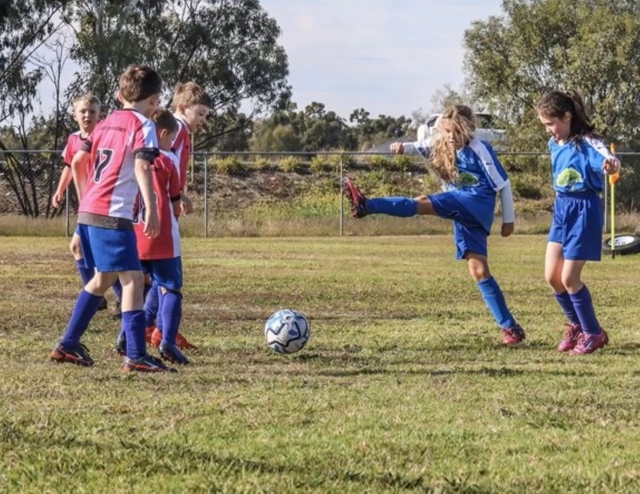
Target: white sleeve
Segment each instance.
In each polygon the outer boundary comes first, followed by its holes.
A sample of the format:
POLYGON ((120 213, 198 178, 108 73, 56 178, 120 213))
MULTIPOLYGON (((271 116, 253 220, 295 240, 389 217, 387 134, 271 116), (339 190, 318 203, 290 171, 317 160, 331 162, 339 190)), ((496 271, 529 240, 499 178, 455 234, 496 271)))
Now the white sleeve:
POLYGON ((428 140, 418 140, 420 141, 402 143, 403 147, 403 153, 409 155, 420 155, 427 159, 428 159, 431 153, 431 149, 432 145, 428 140))
POLYGON ((499 192, 501 204, 502 216, 503 223, 511 223, 515 222, 515 214, 513 198, 510 182, 508 179, 505 184, 499 192))

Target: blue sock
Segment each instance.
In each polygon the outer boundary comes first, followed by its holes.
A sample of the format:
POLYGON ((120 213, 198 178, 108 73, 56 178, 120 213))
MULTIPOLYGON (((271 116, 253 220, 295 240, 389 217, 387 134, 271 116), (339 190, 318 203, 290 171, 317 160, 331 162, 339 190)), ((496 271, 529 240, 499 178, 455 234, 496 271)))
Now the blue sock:
POLYGON ((112 290, 117 300, 120 301, 122 300, 122 287, 121 283, 119 279, 118 278, 112 286, 112 290))
POLYGON ((411 198, 401 197, 385 197, 381 198, 367 199, 365 205, 366 211, 370 214, 384 214, 399 217, 411 217, 417 215, 417 204, 415 200, 411 198))
POLYGON ((601 330, 599 323, 596 317, 590 293, 585 284, 583 288, 576 293, 570 295, 576 313, 584 333, 593 334, 599 334, 601 330))
POLYGON ((166 343, 175 345, 182 314, 182 294, 170 291, 167 291, 162 297, 162 318, 163 322, 162 339, 162 343, 166 343))
POLYGON ((87 268, 85 265, 84 259, 80 259, 75 261, 76 267, 82 283, 82 286, 86 286, 86 285, 93 277, 96 271, 92 268, 87 268))
POLYGON ((159 303, 159 291, 158 286, 155 282, 151 285, 145 285, 145 293, 146 291, 144 306, 145 317, 146 323, 146 327, 150 327, 155 325, 157 320, 158 309, 159 303))
POLYGON ((142 357, 146 354, 145 325, 144 311, 142 310, 126 311, 122 313, 122 330, 126 337, 126 355, 128 358, 135 359, 142 357))
POLYGON ((492 276, 477 283, 478 288, 483 298, 485 303, 493 316, 497 324, 499 325, 501 329, 508 329, 516 327, 517 323, 508 309, 502 292, 497 282, 492 276))
POLYGON ((61 340, 62 345, 66 347, 72 348, 78 345, 83 334, 86 330, 91 320, 97 311, 98 307, 102 301, 103 297, 94 295, 84 290, 81 290, 74 307, 69 321, 61 340))
POLYGON ((163 303, 163 295, 160 286, 154 285, 157 293, 157 297, 158 303, 156 310, 157 310, 156 315, 156 319, 155 324, 157 329, 162 333, 163 329, 163 311, 162 307, 163 303))
POLYGON ((572 301, 571 297, 567 291, 560 293, 554 293, 556 299, 558 303, 562 309, 565 315, 571 324, 579 324, 580 322, 572 301))

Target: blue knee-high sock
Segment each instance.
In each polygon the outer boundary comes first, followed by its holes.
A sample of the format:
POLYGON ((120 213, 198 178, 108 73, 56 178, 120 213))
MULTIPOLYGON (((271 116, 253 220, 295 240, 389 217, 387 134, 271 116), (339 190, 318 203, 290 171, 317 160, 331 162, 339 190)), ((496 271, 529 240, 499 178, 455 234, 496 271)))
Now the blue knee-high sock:
POLYGON ((382 198, 366 199, 365 208, 369 214, 384 214, 399 217, 411 217, 417 215, 417 204, 415 200, 411 198, 401 197, 386 197, 382 198))
POLYGON ((156 319, 155 324, 157 329, 162 333, 164 324, 163 317, 163 311, 162 307, 163 301, 163 296, 161 288, 159 285, 155 285, 155 291, 157 292, 157 296, 158 304, 156 310, 156 319))
POLYGON ((146 293, 145 298, 144 308, 146 323, 146 327, 150 327, 155 325, 157 318, 159 302, 158 290, 158 286, 155 282, 151 285, 145 285, 145 289, 146 293))
POLYGON ((75 261, 76 267, 82 283, 82 286, 85 286, 93 277, 95 273, 94 268, 86 268, 84 259, 79 259, 75 261))
POLYGON ((74 347, 78 345, 83 334, 86 330, 91 320, 96 313, 99 305, 102 301, 103 297, 94 295, 84 290, 81 290, 74 307, 69 321, 61 340, 62 345, 66 347, 74 347))
POLYGON ((517 323, 507 307, 505 299, 501 290, 497 282, 492 276, 477 283, 477 286, 483 298, 485 303, 493 316, 497 324, 503 329, 507 329, 516 327, 517 323))
POLYGON ((126 355, 128 358, 135 359, 142 357, 146 354, 145 327, 145 318, 143 309, 131 311, 123 312, 121 325, 122 331, 125 335, 126 339, 126 355))
POLYGON ((117 279, 111 288, 117 300, 120 301, 122 300, 122 287, 121 283, 119 279, 117 279))
POLYGON ((577 314, 571 297, 567 291, 560 293, 554 293, 556 300, 560 306, 564 313, 567 318, 571 324, 579 324, 580 322, 577 314))
POLYGON ((170 291, 168 291, 162 295, 162 303, 161 301, 163 326, 162 333, 162 343, 175 345, 182 314, 182 294, 170 291))
POLYGON ((599 323, 596 317, 590 293, 585 284, 583 288, 574 294, 570 294, 570 298, 573 303, 574 308, 584 333, 593 334, 599 334, 601 330, 599 323))

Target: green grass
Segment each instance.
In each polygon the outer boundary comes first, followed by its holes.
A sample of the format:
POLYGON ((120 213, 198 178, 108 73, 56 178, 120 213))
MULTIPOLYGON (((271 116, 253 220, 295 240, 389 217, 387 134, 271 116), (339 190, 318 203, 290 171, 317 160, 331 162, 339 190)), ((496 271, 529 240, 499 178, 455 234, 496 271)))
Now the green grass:
POLYGON ((183 331, 200 349, 188 353, 194 364, 175 375, 124 375, 119 370, 120 359, 110 351, 119 325, 105 313, 98 314, 84 339, 97 363, 92 369, 49 363, 47 353, 62 331, 79 287, 65 239, 4 237, 0 246, 0 343, 0 492, 455 492, 498 493, 509 492, 637 492, 640 481, 640 411, 638 407, 640 334, 637 324, 639 258, 631 256, 590 264, 585 272, 603 326, 610 330, 611 346, 589 357, 572 357, 555 352, 563 319, 543 279, 544 236, 490 238, 492 268, 514 312, 529 334, 526 346, 516 349, 505 348, 462 262, 455 262, 449 236, 310 238, 187 239, 184 243, 186 280, 183 331), (312 340, 297 355, 279 356, 266 350, 261 329, 269 313, 285 306, 303 311, 311 319, 312 340))

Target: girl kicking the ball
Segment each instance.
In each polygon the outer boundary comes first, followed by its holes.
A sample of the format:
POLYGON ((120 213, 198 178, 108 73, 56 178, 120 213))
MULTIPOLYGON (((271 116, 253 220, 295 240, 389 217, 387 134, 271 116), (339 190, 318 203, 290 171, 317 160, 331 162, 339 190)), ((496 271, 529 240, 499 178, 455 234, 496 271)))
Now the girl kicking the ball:
POLYGON ((608 335, 599 325, 589 291, 581 279, 581 272, 587 261, 599 261, 601 257, 602 207, 598 194, 603 188, 603 174, 617 173, 620 163, 610 152, 594 131, 594 127, 590 122, 582 99, 578 93, 571 91, 551 91, 541 97, 536 106, 540 121, 550 135, 549 146, 553 184, 556 194, 545 259, 545 276, 554 293, 556 299, 568 320, 564 337, 556 349, 575 355, 589 354, 608 344, 608 335))
POLYGON ((513 233, 515 218, 511 188, 507 175, 490 145, 474 137, 476 127, 473 111, 465 105, 454 105, 445 110, 438 125, 438 131, 433 144, 423 140, 415 143, 393 143, 389 149, 396 154, 420 154, 429 161, 434 172, 441 180, 443 189, 441 193, 413 198, 399 197, 366 198, 348 177, 344 179, 343 192, 350 202, 353 216, 359 218, 373 214, 384 214, 400 217, 410 217, 416 215, 432 215, 452 220, 457 259, 465 259, 471 276, 476 283, 484 301, 501 330, 503 344, 514 347, 525 339, 525 333, 508 309, 501 289, 489 270, 487 255, 487 240, 493 220, 496 198, 499 194, 502 205, 502 236, 507 237, 513 233))

